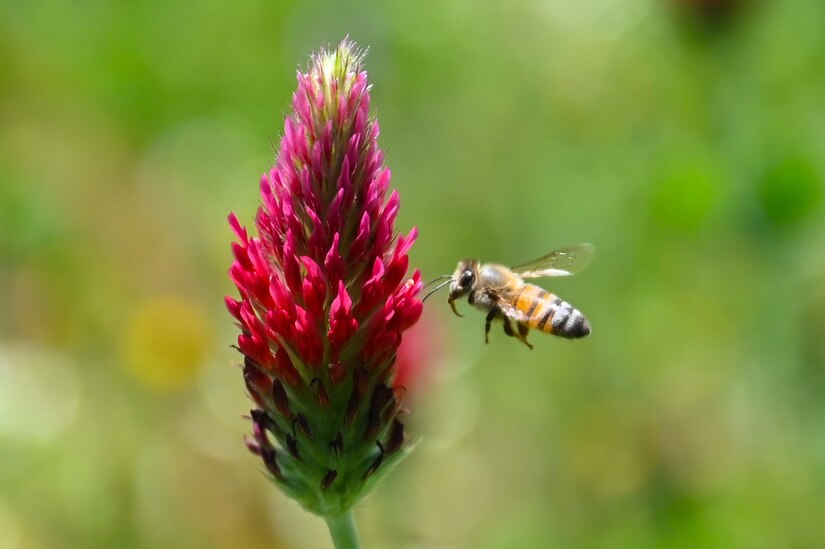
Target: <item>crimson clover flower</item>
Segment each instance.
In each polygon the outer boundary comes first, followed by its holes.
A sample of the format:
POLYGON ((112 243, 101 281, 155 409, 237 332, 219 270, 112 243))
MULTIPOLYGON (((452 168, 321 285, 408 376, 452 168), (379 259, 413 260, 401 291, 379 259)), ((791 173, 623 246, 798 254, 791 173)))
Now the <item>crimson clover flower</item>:
POLYGON ((395 354, 405 330, 415 323, 422 313, 420 272, 407 279, 408 252, 416 237, 415 227, 407 236, 397 236, 394 226, 400 203, 396 190, 389 194, 390 174, 376 141, 380 126, 370 114, 369 80, 362 68, 363 55, 346 39, 334 51, 322 51, 313 57, 306 73, 298 72, 291 113, 287 116, 275 166, 260 179, 261 205, 255 218, 255 236, 249 234, 232 213, 228 219, 237 239, 232 245, 234 260, 228 274, 240 293, 240 300, 226 297, 226 306, 241 330, 236 346, 244 356, 243 376, 256 407, 251 410, 252 434, 246 445, 261 458, 274 483, 308 510, 326 519, 337 546, 355 546, 349 510, 405 452, 406 433, 399 418, 401 393, 393 388, 395 354))

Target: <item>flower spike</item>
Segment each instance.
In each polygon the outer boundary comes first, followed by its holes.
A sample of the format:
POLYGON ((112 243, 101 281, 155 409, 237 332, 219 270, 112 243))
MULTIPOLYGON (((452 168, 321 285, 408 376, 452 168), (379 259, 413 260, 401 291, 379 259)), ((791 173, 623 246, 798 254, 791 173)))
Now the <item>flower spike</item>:
POLYGON ((245 355, 243 371, 246 387, 256 407, 251 411, 252 434, 245 443, 260 459, 274 482, 309 511, 327 518, 332 531, 339 528, 342 517, 406 451, 407 435, 399 418, 400 404, 392 387, 395 355, 404 331, 417 322, 422 310, 420 272, 408 276, 408 252, 418 233, 414 228, 408 236, 396 237, 395 219, 399 208, 398 193, 389 189, 391 173, 384 165, 384 156, 377 144, 378 124, 370 114, 370 85, 362 64, 364 54, 346 39, 334 49, 314 55, 306 72, 300 72, 274 167, 260 179, 261 204, 250 231, 231 213, 228 221, 236 238, 232 245, 234 260, 228 273, 241 298, 226 297, 226 307, 240 328, 236 346, 245 355))

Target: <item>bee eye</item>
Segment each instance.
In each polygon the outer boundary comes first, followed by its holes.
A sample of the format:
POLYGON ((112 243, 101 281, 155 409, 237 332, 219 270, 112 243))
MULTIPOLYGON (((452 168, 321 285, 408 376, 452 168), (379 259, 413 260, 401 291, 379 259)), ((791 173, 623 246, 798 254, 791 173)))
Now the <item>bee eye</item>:
POLYGON ((459 279, 459 286, 466 287, 472 284, 474 277, 473 272, 469 270, 462 273, 459 279))

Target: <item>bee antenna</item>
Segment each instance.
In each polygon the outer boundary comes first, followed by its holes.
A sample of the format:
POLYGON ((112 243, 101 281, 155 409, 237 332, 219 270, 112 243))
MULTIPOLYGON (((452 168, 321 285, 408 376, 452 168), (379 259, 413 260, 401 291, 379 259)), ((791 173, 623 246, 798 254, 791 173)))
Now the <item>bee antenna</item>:
POLYGON ((450 278, 451 280, 451 275, 443 275, 435 278, 426 283, 423 287, 423 288, 427 288, 427 287, 432 285, 435 282, 446 279, 450 278))
POLYGON ((449 279, 435 287, 435 288, 425 295, 426 296, 422 299, 422 303, 435 292, 453 281, 451 277, 447 277, 451 279, 449 279))

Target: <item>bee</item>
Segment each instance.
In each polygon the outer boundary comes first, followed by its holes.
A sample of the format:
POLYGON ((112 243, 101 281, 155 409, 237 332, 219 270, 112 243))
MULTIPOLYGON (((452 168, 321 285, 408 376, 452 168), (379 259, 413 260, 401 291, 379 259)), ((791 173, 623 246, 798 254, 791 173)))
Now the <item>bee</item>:
POLYGON ((524 279, 572 275, 580 271, 589 264, 593 257, 594 249, 593 244, 584 243, 556 250, 535 260, 516 267, 509 268, 500 264, 482 263, 471 257, 460 261, 454 273, 437 278, 431 282, 448 279, 426 295, 424 300, 445 285, 450 284, 448 302, 456 316, 462 316, 456 308, 455 301, 467 295, 469 304, 487 312, 485 327, 485 342, 489 342, 489 334, 492 322, 498 318, 502 318, 505 335, 514 337, 532 349, 532 345, 527 340, 528 330, 533 329, 570 339, 582 338, 591 332, 590 324, 583 314, 569 303, 538 286, 524 281, 524 279))

